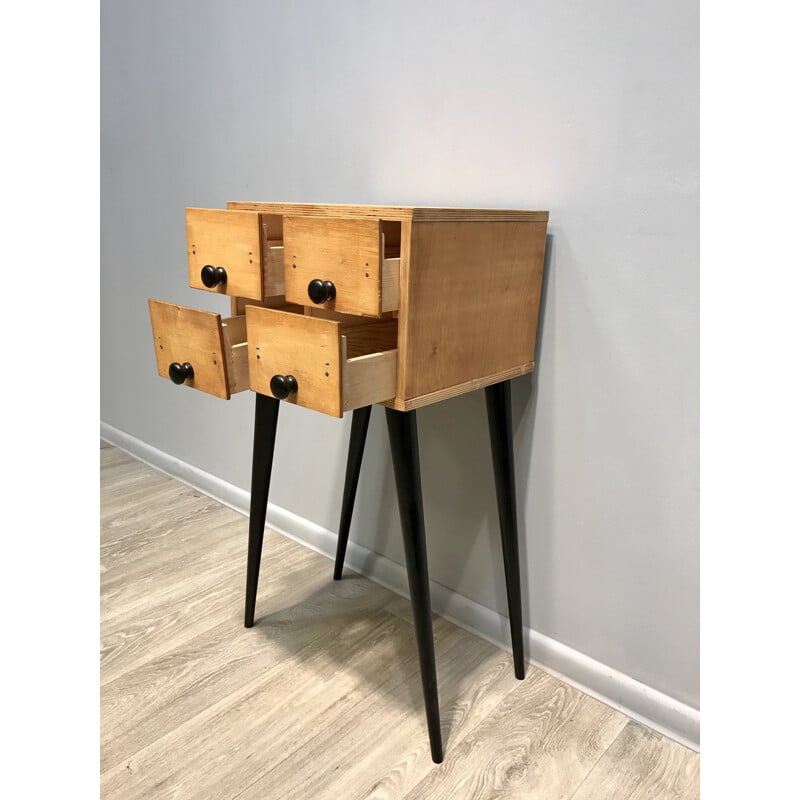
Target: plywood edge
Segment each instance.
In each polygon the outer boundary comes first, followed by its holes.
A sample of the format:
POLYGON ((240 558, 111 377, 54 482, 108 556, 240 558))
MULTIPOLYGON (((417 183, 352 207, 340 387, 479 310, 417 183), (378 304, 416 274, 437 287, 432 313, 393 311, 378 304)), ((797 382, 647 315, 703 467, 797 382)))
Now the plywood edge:
POLYGON ((549 212, 536 210, 491 209, 460 209, 438 208, 414 208, 412 218, 413 222, 547 222, 549 218, 549 212))
POLYGON ((282 214, 286 215, 305 216, 362 217, 384 219, 392 221, 411 220, 413 209, 409 207, 336 204, 316 204, 272 202, 230 201, 226 204, 229 210, 256 211, 260 213, 282 214))
POLYGON ((288 214, 302 216, 372 217, 393 221, 524 221, 548 222, 550 211, 542 210, 510 209, 486 209, 400 206, 380 206, 337 204, 314 204, 273 202, 229 201, 226 208, 230 210, 255 211, 261 213, 288 214))
POLYGON ((519 366, 432 392, 427 394, 405 399, 398 397, 380 404, 401 411, 408 411, 423 407, 440 401, 445 400, 507 380, 530 373, 534 370, 534 363, 530 362, 519 366))
POLYGON ((408 343, 409 315, 410 282, 411 278, 410 262, 412 246, 412 231, 413 225, 411 221, 401 223, 401 243, 398 286, 399 296, 398 301, 398 355, 397 384, 400 391, 406 386, 406 368, 408 343))
POLYGON ((235 212, 239 211, 251 213, 253 209, 245 208, 238 209, 236 208, 228 208, 224 209, 208 207, 185 207, 185 216, 188 223, 191 217, 200 217, 209 216, 223 218, 221 217, 231 211, 235 212))
POLYGON ((199 318, 203 318, 209 321, 212 317, 221 318, 219 313, 205 309, 201 309, 154 298, 148 298, 148 304, 152 313, 155 308, 157 314, 159 307, 165 309, 173 309, 175 314, 179 312, 190 314, 199 318))

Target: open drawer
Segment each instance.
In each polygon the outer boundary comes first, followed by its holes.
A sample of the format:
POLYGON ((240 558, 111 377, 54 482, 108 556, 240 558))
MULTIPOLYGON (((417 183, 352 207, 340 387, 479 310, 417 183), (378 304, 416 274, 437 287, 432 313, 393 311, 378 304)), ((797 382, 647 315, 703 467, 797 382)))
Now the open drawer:
POLYGON ((298 311, 246 306, 246 316, 249 344, 250 386, 254 391, 339 417, 349 410, 393 399, 396 393, 397 347, 397 321, 392 319, 373 321, 348 321, 305 315, 298 311))
POLYGON ((284 216, 283 223, 285 289, 286 301, 303 305, 315 304, 340 313, 378 317, 399 308, 399 275, 401 223, 370 218, 284 216))
POLYGON ((244 315, 222 319, 220 314, 151 299, 149 303, 154 344, 159 375, 173 381, 225 399, 236 393, 250 388, 248 375, 247 338, 244 315))
POLYGON ((284 278, 282 228, 282 217, 278 215, 262 214, 253 211, 186 208, 186 228, 190 287, 259 301, 284 294, 284 278))

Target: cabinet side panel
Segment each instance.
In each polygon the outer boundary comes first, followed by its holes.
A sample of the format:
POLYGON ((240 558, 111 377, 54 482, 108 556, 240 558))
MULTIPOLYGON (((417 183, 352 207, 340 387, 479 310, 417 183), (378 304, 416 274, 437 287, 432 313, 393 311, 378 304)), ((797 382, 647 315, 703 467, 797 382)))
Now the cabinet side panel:
POLYGON ((516 371, 519 375, 532 370, 539 308, 547 224, 543 222, 414 222, 411 234, 411 256, 405 304, 406 324, 400 327, 405 346, 405 362, 399 396, 408 401, 446 389, 453 389, 451 396, 472 390, 477 382, 489 376, 516 371), (463 392, 454 388, 463 384, 463 392))

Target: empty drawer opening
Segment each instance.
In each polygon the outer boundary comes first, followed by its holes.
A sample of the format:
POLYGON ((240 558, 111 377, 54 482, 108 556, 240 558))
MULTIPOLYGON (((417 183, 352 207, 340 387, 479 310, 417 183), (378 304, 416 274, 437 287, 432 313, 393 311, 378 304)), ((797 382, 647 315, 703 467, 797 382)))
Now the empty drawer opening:
POLYGON ((400 257, 401 240, 401 223, 398 221, 386 221, 382 221, 383 251, 382 255, 384 259, 392 259, 400 257))
POLYGON ((384 221, 381 224, 382 285, 381 308, 382 312, 396 311, 399 306, 399 283, 401 244, 401 223, 397 221, 384 221))
POLYGON ((263 214, 259 217, 261 221, 261 250, 263 285, 263 298, 269 298, 285 295, 284 254, 283 229, 283 215, 263 214))

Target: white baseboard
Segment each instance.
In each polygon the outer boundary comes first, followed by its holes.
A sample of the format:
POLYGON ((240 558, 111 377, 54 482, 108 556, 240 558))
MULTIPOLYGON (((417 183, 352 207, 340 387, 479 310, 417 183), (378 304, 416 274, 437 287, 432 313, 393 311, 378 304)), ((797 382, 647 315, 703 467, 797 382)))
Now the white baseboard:
MULTIPOLYGON (((701 712, 535 630, 525 627, 526 653, 528 661, 649 727, 695 750, 699 750, 701 712)), ((100 428, 101 438, 151 466, 182 481, 244 515, 249 514, 249 493, 101 421, 100 428)), ((431 597, 433 610, 458 625, 510 652, 507 617, 431 580, 431 597)), ((335 533, 270 502, 266 521, 270 528, 332 559, 335 553, 337 538, 335 533)), ((348 545, 346 563, 348 568, 403 596, 408 597, 405 567, 352 541, 348 545)))

